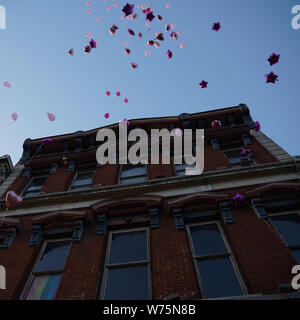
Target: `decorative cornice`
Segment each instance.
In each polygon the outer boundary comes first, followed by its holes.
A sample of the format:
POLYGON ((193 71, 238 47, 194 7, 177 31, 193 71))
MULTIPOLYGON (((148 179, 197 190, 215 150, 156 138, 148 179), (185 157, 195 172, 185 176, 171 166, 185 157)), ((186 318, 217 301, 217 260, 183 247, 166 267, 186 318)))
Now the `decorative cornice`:
POLYGON ((265 194, 271 191, 281 190, 292 191, 297 192, 295 193, 300 194, 300 183, 271 183, 255 189, 246 192, 246 197, 248 198, 261 197, 265 194))

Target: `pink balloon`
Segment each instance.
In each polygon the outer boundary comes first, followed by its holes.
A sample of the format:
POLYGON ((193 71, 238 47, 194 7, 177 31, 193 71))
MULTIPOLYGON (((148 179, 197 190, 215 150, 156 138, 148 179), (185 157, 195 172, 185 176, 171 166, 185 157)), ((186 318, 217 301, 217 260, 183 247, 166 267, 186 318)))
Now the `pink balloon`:
POLYGON ((182 31, 178 30, 176 32, 178 36, 182 33, 180 32, 182 31))
POLYGON ((128 99, 126 97, 124 100, 125 103, 128 103, 128 99))
POLYGON ((92 4, 92 2, 90 1, 88 1, 85 3, 89 6, 93 5, 92 4))
POLYGON ((168 8, 170 8, 171 4, 169 3, 167 3, 166 6, 168 8))
POLYGON ((116 3, 115 1, 113 4, 114 7, 117 7, 118 5, 117 1, 116 3))
POLYGON ((6 205, 8 209, 15 207, 19 205, 23 202, 23 198, 15 193, 14 191, 8 191, 6 194, 6 205))
POLYGON ((109 113, 105 113, 104 116, 106 119, 109 118, 110 114, 109 116, 109 113))
POLYGON ((185 43, 181 43, 180 46, 181 50, 182 49, 186 48, 186 44, 185 43))
POLYGON ((99 22, 100 20, 100 18, 98 16, 95 20, 97 21, 95 22, 99 22))
POLYGON ((54 114, 47 112, 48 118, 50 121, 55 121, 56 118, 54 114))
POLYGON ((11 116, 14 121, 16 121, 18 117, 18 114, 16 113, 12 113, 12 115, 11 116))
POLYGON ((125 43, 124 41, 124 45, 127 46, 128 44, 127 40, 125 43))
POLYGON ((176 25, 175 24, 171 24, 172 29, 175 29, 176 27, 176 25))
POLYGON ((111 6, 108 5, 106 8, 109 12, 111 10, 111 6))
POLYGON ((89 38, 91 37, 91 33, 89 31, 87 34, 86 32, 86 37, 89 38))
POLYGON ((91 14, 92 13, 91 9, 88 9, 86 10, 87 14, 91 14))
POLYGON ((140 9, 141 9, 141 4, 137 4, 137 8, 140 9))
POLYGON ((3 84, 5 87, 10 88, 11 88, 11 84, 7 81, 6 80, 3 84))
POLYGON ((150 50, 146 50, 145 52, 145 56, 148 57, 149 57, 151 53, 150 50))
POLYGON ((119 96, 122 94, 118 91, 117 93, 116 91, 116 95, 119 96))
POLYGON ((151 25, 151 23, 150 22, 146 22, 145 26, 146 25, 148 27, 152 26, 151 25))
POLYGON ((109 96, 110 96, 111 92, 110 94, 110 91, 106 91, 106 95, 109 96))

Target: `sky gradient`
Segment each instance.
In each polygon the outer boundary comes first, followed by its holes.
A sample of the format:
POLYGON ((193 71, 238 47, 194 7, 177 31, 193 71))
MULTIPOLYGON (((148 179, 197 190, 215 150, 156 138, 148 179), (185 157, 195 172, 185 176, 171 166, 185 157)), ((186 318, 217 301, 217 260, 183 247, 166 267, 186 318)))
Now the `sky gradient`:
POLYGON ((93 0, 90 14, 86 13, 86 0, 0 0, 0 4, 6 7, 7 30, 0 30, 0 91, 1 125, 0 155, 10 154, 14 164, 20 159, 24 140, 51 136, 83 130, 89 130, 125 119, 177 115, 184 112, 193 113, 234 106, 245 102, 249 107, 253 118, 261 123, 262 131, 292 155, 300 154, 298 138, 299 134, 300 98, 299 81, 300 59, 300 30, 294 30, 291 25, 293 6, 300 3, 294 0, 185 0, 169 1, 172 7, 166 8, 167 1, 152 1, 153 13, 162 15, 164 21, 153 20, 150 27, 145 26, 145 15, 135 5, 150 3, 133 0, 138 17, 134 20, 121 20, 122 8, 127 1, 118 1, 118 6, 114 8, 113 1, 93 0), (162 32, 166 23, 175 24, 175 29, 181 32, 177 41, 164 32, 166 39, 159 48, 149 47, 146 42, 154 37, 156 32, 162 32), (82 50, 88 42, 87 31, 99 42, 97 48, 87 55, 82 50), (264 75, 271 71, 280 76, 275 84, 266 84, 264 75), (274 52, 281 55, 279 63, 271 67, 266 59, 274 52), (128 34, 127 27, 144 34, 140 40, 128 34), (112 37, 107 30, 114 24, 120 28, 112 37), (221 22, 221 30, 217 32, 211 30, 212 23, 221 22), (45 112, 56 114, 56 121, 50 123, 45 112), (124 41, 130 42, 127 47, 132 50, 129 56, 124 53, 124 41), (208 89, 201 89, 198 83, 204 80, 208 81, 208 89), (169 48, 173 53, 172 59, 166 59, 166 53, 169 48), (13 121, 11 117, 12 112, 18 113, 18 121, 13 121), (130 69, 130 62, 138 63, 138 69, 130 69), (7 80, 13 86, 7 89, 2 85, 7 80), (67 51, 74 47, 74 57, 69 56, 67 51), (152 54, 147 58, 144 51, 149 49, 152 54), (186 43, 186 49, 180 49, 180 43, 186 43), (121 91, 121 98, 115 95, 116 91, 121 91), (107 90, 112 92, 111 96, 104 95, 107 90), (105 113, 111 114, 108 119, 103 118, 105 113), (106 10, 107 5, 111 5, 111 11, 106 10), (123 98, 128 98, 129 102, 125 104, 123 98), (102 21, 96 22, 98 16, 102 21))

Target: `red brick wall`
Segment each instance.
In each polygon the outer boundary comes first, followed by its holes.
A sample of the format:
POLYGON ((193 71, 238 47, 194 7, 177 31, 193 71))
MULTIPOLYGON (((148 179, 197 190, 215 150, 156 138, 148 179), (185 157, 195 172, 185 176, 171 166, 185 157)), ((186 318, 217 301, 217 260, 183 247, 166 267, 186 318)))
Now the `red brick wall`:
POLYGON ((116 184, 118 179, 118 172, 119 166, 116 164, 106 164, 96 169, 95 175, 93 181, 93 186, 100 184, 103 186, 107 186, 116 184))
POLYGON ((199 292, 192 258, 188 242, 187 236, 185 231, 176 231, 174 221, 169 213, 164 212, 160 217, 159 223, 160 225, 158 229, 151 229, 150 241, 151 245, 152 285, 153 299, 162 299, 167 296, 176 293, 180 294, 181 299, 192 299, 199 298, 199 292))
POLYGON ((205 163, 204 167, 204 171, 213 171, 217 169, 218 168, 226 167, 227 168, 231 168, 231 165, 225 155, 223 151, 219 150, 215 150, 211 144, 205 144, 204 163, 205 163))
POLYGON ((24 228, 25 229, 22 233, 18 233, 15 240, 10 248, 6 249, 0 249, 0 264, 4 266, 6 270, 6 290, 0 290, 0 300, 20 299, 19 298, 35 263, 39 253, 40 248, 34 247, 29 247, 29 242, 31 235, 31 218, 25 218, 21 220, 23 220, 24 228))
POLYGON ((295 259, 290 251, 286 246, 279 236, 277 232, 268 225, 266 221, 258 218, 252 208, 247 207, 241 208, 232 208, 232 214, 236 222, 228 225, 224 228, 238 264, 248 287, 250 293, 274 293, 279 292, 277 284, 282 283, 290 283, 292 279, 291 271, 293 266, 297 264, 295 259))
POLYGON ((86 227, 80 242, 72 244, 65 266, 62 278, 57 292, 56 299, 61 300, 73 299, 80 300, 87 300, 96 299, 97 281, 100 273, 102 275, 103 268, 105 260, 106 240, 105 235, 96 235, 96 224, 87 228, 86 227))
POLYGON ((165 178, 174 176, 174 172, 173 165, 171 164, 149 164, 148 167, 148 174, 149 180, 155 179, 158 177, 163 177, 165 178))
POLYGON ((261 163, 267 163, 278 162, 278 160, 261 144, 253 137, 251 137, 252 144, 250 146, 249 144, 249 149, 251 149, 255 162, 256 160, 258 164, 261 163))
POLYGON ((67 166, 62 166, 58 168, 55 174, 49 174, 47 179, 42 187, 41 192, 47 193, 51 193, 60 192, 67 190, 74 176, 73 172, 67 170, 67 166))

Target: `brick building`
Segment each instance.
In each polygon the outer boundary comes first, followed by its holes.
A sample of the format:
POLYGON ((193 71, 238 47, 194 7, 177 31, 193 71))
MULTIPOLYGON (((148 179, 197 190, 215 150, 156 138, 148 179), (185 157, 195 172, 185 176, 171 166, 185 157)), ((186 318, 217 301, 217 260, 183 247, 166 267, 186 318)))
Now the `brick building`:
MULTIPOLYGON (((98 129, 51 137, 52 142, 44 143, 40 139, 24 141, 22 158, 15 167, 4 190, 0 189, 0 264, 6 268, 6 290, 0 290, 0 299, 207 299, 211 298, 240 299, 263 299, 294 298, 298 295, 290 286, 293 266, 300 263, 300 159, 291 156, 261 132, 253 130, 254 123, 247 105, 242 104, 238 106, 200 113, 158 118, 131 120, 129 128, 157 129, 168 128, 205 128, 205 165, 203 175, 187 176, 183 174, 184 165, 164 164, 133 165, 97 164, 96 153, 99 143, 96 139, 98 129), (10 189, 23 196, 24 201, 21 206, 6 211, 5 194, 10 189), (238 193, 245 197, 246 203, 237 206, 231 199, 238 193), (216 130, 211 127, 211 122, 216 119, 222 122, 222 127, 216 130), (240 153, 246 147, 253 152, 241 158, 240 153)), ((118 123, 106 127, 118 131, 118 123)))

